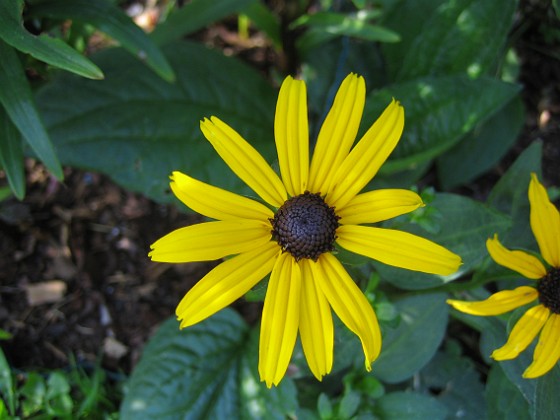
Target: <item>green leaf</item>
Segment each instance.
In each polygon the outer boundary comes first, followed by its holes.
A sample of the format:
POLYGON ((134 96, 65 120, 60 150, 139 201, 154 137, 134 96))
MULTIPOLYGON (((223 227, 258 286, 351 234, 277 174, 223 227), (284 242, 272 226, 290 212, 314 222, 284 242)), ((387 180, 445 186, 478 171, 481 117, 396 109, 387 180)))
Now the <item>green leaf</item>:
POLYGON ((278 16, 271 12, 265 4, 263 4, 261 0, 255 0, 248 5, 243 11, 243 12, 259 30, 263 31, 273 43, 276 49, 280 50, 282 47, 281 30, 278 16))
POLYGON ((509 104, 487 121, 465 137, 453 148, 438 158, 437 165, 438 175, 442 188, 446 190, 468 183, 497 164, 517 140, 525 119, 523 105, 518 95, 509 104))
POLYGON ((13 1, 0 1, 0 43, 2 39, 8 44, 17 49, 51 65, 77 74, 92 79, 103 79, 103 73, 99 68, 86 58, 59 39, 53 38, 47 35, 35 36, 26 31, 21 20, 24 3, 23 0, 17 0, 13 1))
POLYGON ((529 407, 527 402, 516 387, 508 380, 499 364, 494 364, 490 369, 487 380, 487 386, 486 399, 488 407, 488 419, 521 420, 528 420, 531 418, 529 414, 529 407))
POLYGON ((400 420, 404 419, 411 420, 423 420, 427 419, 434 420, 443 420, 447 418, 448 412, 444 405, 439 402, 434 398, 427 395, 411 392, 394 392, 385 395, 376 401, 375 412, 380 419, 387 420, 400 420))
POLYGON ((258 341, 258 329, 251 330, 235 311, 224 309, 207 320, 181 331, 176 320, 172 318, 163 324, 145 348, 141 359, 130 378, 120 413, 122 419, 153 418, 163 419, 186 418, 210 418, 283 419, 295 414, 296 404, 295 388, 290 378, 284 378, 278 387, 269 389, 259 381, 256 362, 258 341))
POLYGON ((8 117, 4 109, 0 107, 0 165, 4 170, 11 189, 15 196, 21 201, 25 195, 25 179, 22 141, 19 133, 8 117))
POLYGON ((8 412, 12 415, 16 415, 16 399, 14 391, 14 384, 12 376, 12 372, 10 367, 1 348, 0 349, 0 394, 4 399, 7 405, 8 412))
POLYGON ((89 23, 116 40, 126 49, 146 63, 151 68, 163 79, 171 82, 175 80, 175 75, 165 56, 150 38, 119 8, 107 0, 97 0, 93 2, 86 0, 74 0, 70 2, 66 0, 46 0, 35 4, 29 10, 30 16, 58 19, 70 19, 84 23, 89 23))
POLYGON ((449 2, 443 2, 438 7, 431 9, 435 4, 431 2, 427 8, 424 2, 418 2, 414 0, 408 0, 403 3, 416 3, 415 9, 421 18, 419 27, 416 32, 404 27, 409 21, 396 13, 384 23, 391 28, 394 23, 397 31, 401 30, 406 42, 398 47, 404 49, 405 55, 400 63, 393 63, 396 80, 408 80, 418 77, 430 75, 445 75, 457 73, 466 73, 473 77, 488 74, 495 68, 505 52, 504 46, 512 24, 517 2, 509 0, 460 0, 449 2), (399 18, 401 22, 394 22, 399 18))
POLYGON ((398 225, 400 218, 396 219, 384 227, 398 228, 436 242, 462 257, 463 264, 455 275, 444 277, 406 270, 392 267, 379 263, 374 263, 376 268, 383 279, 398 287, 412 290, 429 288, 439 286, 454 279, 459 275, 473 269, 487 257, 485 241, 496 233, 503 234, 511 225, 510 218, 483 204, 466 197, 453 194, 442 193, 436 195, 434 201, 428 204, 427 208, 436 210, 432 217, 434 226, 433 230, 429 232, 418 225, 398 225))
MULTIPOLYGON (((0 102, 13 123, 17 128, 36 155, 59 180, 63 179, 63 172, 51 142, 41 120, 41 116, 37 111, 30 87, 25 76, 24 71, 14 49, 0 40, 0 87, 0 102)), ((17 151, 12 150, 10 154, 18 155, 17 151)), ((0 2, 1 5, 7 2, 0 2)))
POLYGON ((159 78, 124 51, 119 49, 107 50, 97 56, 95 60, 107 69, 107 79, 101 84, 63 74, 38 93, 37 100, 63 164, 106 173, 124 188, 142 193, 160 202, 172 202, 173 198, 169 193, 169 174, 174 170, 179 170, 206 182, 241 193, 250 192, 225 164, 203 136, 199 128, 199 121, 205 117, 217 116, 241 134, 271 162, 274 155, 273 123, 275 92, 257 72, 234 59, 209 50, 197 44, 184 42, 168 46, 165 50, 178 76, 176 84, 170 85, 159 78))
POLYGON ((475 80, 462 76, 449 76, 436 78, 429 77, 387 87, 368 96, 362 124, 363 133, 374 122, 393 97, 403 104, 405 112, 405 126, 402 138, 389 160, 381 169, 386 174, 413 168, 420 163, 430 160, 440 155, 459 142, 462 137, 504 107, 519 92, 519 86, 484 77, 475 80))
POLYGON ((383 343, 381 355, 374 364, 372 371, 375 376, 384 382, 395 383, 408 379, 429 362, 439 346, 444 336, 447 324, 449 307, 445 302, 446 294, 426 294, 406 297, 394 302, 401 316, 401 321, 397 328, 384 330, 383 343))
POLYGON ((27 376, 25 383, 19 390, 19 394, 24 397, 21 406, 22 413, 25 418, 29 418, 33 414, 45 409, 45 404, 46 384, 44 378, 39 374, 35 372, 30 372, 27 376))
POLYGON ((560 392, 560 368, 557 366, 546 374, 538 378, 537 381, 536 397, 534 409, 532 415, 534 419, 560 419, 558 396, 560 392))
POLYGON ((163 45, 183 37, 207 26, 214 22, 243 10, 255 0, 221 0, 218 2, 209 2, 205 0, 192 0, 181 8, 176 10, 168 17, 166 21, 158 25, 152 34, 153 40, 159 45, 163 45))

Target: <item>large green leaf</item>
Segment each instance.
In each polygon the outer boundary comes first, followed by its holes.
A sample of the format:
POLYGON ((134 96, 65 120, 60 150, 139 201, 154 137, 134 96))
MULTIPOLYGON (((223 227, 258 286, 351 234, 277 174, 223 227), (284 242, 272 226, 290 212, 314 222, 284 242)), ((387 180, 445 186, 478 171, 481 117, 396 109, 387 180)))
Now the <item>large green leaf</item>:
POLYGON ((488 419, 518 420, 526 420, 530 419, 528 404, 519 391, 508 379, 505 375, 500 365, 496 364, 491 367, 488 376, 486 398, 488 409, 488 419))
POLYGON ((466 73, 475 77, 488 73, 494 69, 503 54, 506 39, 511 27, 517 2, 510 0, 457 0, 438 3, 431 2, 427 5, 423 2, 409 0, 400 5, 406 10, 414 10, 422 19, 412 19, 419 21, 415 27, 410 29, 405 27, 410 21, 399 14, 399 8, 384 22, 388 27, 401 32, 406 44, 392 47, 407 51, 401 61, 392 62, 391 58, 398 58, 390 51, 391 45, 384 48, 390 59, 391 69, 396 80, 408 80, 418 77, 430 75, 446 75, 456 73, 466 73))
POLYGON ((178 77, 175 84, 168 84, 124 51, 119 49, 106 50, 95 58, 106 71, 106 79, 102 84, 63 74, 38 93, 37 100, 63 164, 104 172, 127 189, 140 192, 158 201, 169 202, 168 177, 172 170, 180 170, 206 182, 243 193, 248 192, 222 161, 200 132, 199 121, 205 117, 217 116, 239 132, 268 158, 274 157, 273 123, 275 92, 258 73, 234 59, 209 50, 197 44, 184 42, 171 45, 165 49, 178 77))
POLYGON ((375 412, 380 419, 387 420, 400 420, 404 419, 411 420, 442 420, 447 419, 449 414, 445 406, 434 398, 430 396, 418 393, 401 391, 387 394, 376 401, 375 412))
POLYGON ((14 384, 12 376, 12 372, 3 352, 0 347, 0 395, 5 399, 7 406, 8 412, 14 416, 16 412, 16 402, 17 404, 16 396, 14 392, 14 384))
POLYGON ((409 296, 395 302, 395 306, 400 314, 400 324, 394 329, 388 329, 384 331, 383 343, 381 355, 373 365, 373 374, 384 382, 395 383, 403 381, 411 377, 429 362, 434 355, 444 337, 447 324, 449 307, 445 302, 446 295, 442 294, 426 294, 424 295, 409 296))
POLYGON ((163 324, 147 346, 128 383, 128 387, 120 412, 122 419, 206 419, 210 418, 223 419, 229 418, 252 419, 283 419, 295 413, 297 407, 295 388, 291 379, 285 377, 278 387, 267 389, 264 383, 259 382, 255 357, 258 353, 258 329, 250 330, 246 323, 232 309, 225 309, 205 321, 181 331, 176 320, 172 318, 163 324))
POLYGON ((176 78, 173 70, 160 50, 146 34, 119 8, 107 0, 97 0, 93 2, 86 0, 45 0, 33 4, 29 11, 30 16, 47 17, 57 19, 70 19, 91 24, 116 40, 126 49, 142 60, 158 74, 167 81, 172 81, 176 78))
POLYGON ((3 39, 6 43, 23 52, 27 53, 40 60, 52 65, 88 78, 97 79, 103 79, 103 73, 97 66, 59 39, 50 37, 46 35, 35 36, 29 33, 23 26, 21 18, 24 4, 23 0, 17 0, 13 1, 0 1, 0 40, 3 39))
MULTIPOLYGON (((12 47, 0 40, 0 96, 0 101, 9 117, 36 155, 58 179, 63 179, 63 172, 48 134, 43 125, 41 117, 36 108, 35 102, 23 68, 15 51, 12 47)), ((16 158, 18 153, 15 146, 10 150, 16 154, 12 157, 16 158)))
POLYGON ((558 399, 560 392, 560 368, 557 366, 543 376, 537 379, 537 385, 535 405, 532 414, 533 419, 559 419, 560 417, 558 399))
MULTIPOLYGON (((408 231, 431 240, 447 248, 461 256, 463 263, 458 274, 470 271, 483 261, 487 254, 485 243, 487 239, 497 233, 502 233, 510 227, 511 223, 510 218, 478 202, 463 196, 452 194, 443 193, 436 195, 435 200, 427 205, 428 209, 433 207, 437 212, 428 215, 433 226, 430 233, 418 225, 407 224, 400 226, 397 219, 388 226, 408 231)), ((375 263, 376 268, 383 279, 398 287, 406 289, 423 289, 438 286, 457 277, 457 275, 445 278, 438 276, 391 267, 380 263, 375 263)), ((424 211, 423 208, 416 211, 424 211)))
POLYGON ((4 109, 0 107, 0 166, 4 169, 11 189, 16 197, 21 200, 25 195, 25 179, 22 140, 20 135, 16 128, 8 117, 4 109))
POLYGON ((382 168, 383 173, 390 173, 412 168, 419 163, 435 158, 452 147, 465 135, 479 124, 485 121, 502 108, 520 91, 518 86, 485 77, 474 79, 460 76, 429 77, 387 87, 368 96, 362 122, 362 132, 372 124, 393 97, 403 104, 405 111, 405 126, 403 136, 388 162, 382 168))
POLYGON ((168 17, 166 21, 158 25, 152 34, 154 40, 158 45, 163 45, 203 28, 214 22, 237 12, 241 11, 255 0, 221 0, 217 2, 210 2, 206 0, 192 0, 181 8, 175 11, 168 17))

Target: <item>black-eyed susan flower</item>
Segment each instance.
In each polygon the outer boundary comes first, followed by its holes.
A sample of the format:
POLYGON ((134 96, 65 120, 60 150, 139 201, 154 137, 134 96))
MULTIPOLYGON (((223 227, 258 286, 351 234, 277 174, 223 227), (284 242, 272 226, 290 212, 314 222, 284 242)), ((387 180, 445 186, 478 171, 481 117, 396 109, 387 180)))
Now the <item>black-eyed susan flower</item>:
POLYGON ((262 317, 259 347, 259 374, 268 387, 278 384, 286 372, 299 331, 305 356, 311 371, 319 380, 331 370, 333 359, 333 334, 332 307, 343 323, 361 339, 367 371, 381 350, 381 334, 373 308, 335 256, 335 245, 397 267, 443 275, 454 273, 460 264, 459 256, 432 242, 405 232, 361 225, 378 222, 410 212, 423 205, 421 198, 411 190, 389 189, 359 193, 377 172, 397 144, 403 129, 404 113, 402 106, 394 100, 353 148, 365 102, 365 81, 352 73, 342 83, 318 136, 313 156, 310 164, 306 85, 288 76, 281 86, 276 110, 274 129, 280 176, 269 166, 261 155, 233 129, 216 117, 201 121, 201 131, 223 160, 258 196, 256 200, 241 196, 204 183, 179 172, 172 173, 171 189, 182 202, 196 212, 215 220, 178 229, 155 242, 149 255, 154 261, 181 262, 213 260, 231 256, 203 277, 186 295, 178 305, 176 313, 182 328, 198 323, 238 299, 270 273, 262 317))
POLYGON ((495 262, 518 273, 527 278, 535 281, 531 286, 519 286, 513 290, 506 290, 495 293, 485 300, 471 302, 455 300, 447 300, 455 309, 468 314, 483 316, 499 315, 538 300, 539 303, 529 308, 516 323, 511 332, 505 345, 493 352, 491 357, 498 361, 514 359, 527 348, 540 332, 540 337, 535 349, 532 362, 522 375, 526 378, 534 378, 544 375, 554 367, 560 358, 560 216, 558 210, 550 201, 546 190, 540 183, 536 175, 532 173, 528 193, 530 204, 530 222, 533 233, 536 239, 543 259, 550 268, 546 268, 538 257, 523 251, 506 249, 500 242, 496 235, 486 243, 488 251, 495 262))

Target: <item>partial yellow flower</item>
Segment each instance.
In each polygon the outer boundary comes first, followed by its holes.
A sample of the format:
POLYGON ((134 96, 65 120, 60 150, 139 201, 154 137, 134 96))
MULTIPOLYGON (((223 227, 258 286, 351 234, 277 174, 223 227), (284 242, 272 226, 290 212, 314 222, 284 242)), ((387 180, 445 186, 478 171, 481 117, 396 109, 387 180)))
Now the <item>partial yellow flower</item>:
POLYGON ((550 267, 549 269, 536 257, 523 251, 512 251, 505 248, 499 241, 497 235, 487 241, 487 248, 494 261, 503 266, 513 270, 527 278, 536 281, 532 286, 522 286, 512 290, 506 290, 495 293, 485 300, 473 302, 454 300, 446 301, 456 309, 469 314, 482 316, 499 315, 538 300, 539 304, 528 309, 517 322, 512 330, 506 343, 500 348, 495 350, 491 356, 496 360, 509 360, 516 357, 527 348, 540 332, 540 337, 535 350, 532 363, 522 375, 526 378, 534 378, 544 375, 554 367, 560 358, 560 216, 558 210, 550 201, 546 190, 538 180, 534 172, 531 176, 528 194, 531 208, 530 217, 531 226, 543 258, 550 267))
POLYGON ((404 126, 404 109, 394 99, 353 149, 365 103, 365 83, 362 77, 350 73, 340 86, 331 109, 322 126, 310 164, 306 88, 303 82, 287 77, 281 86, 275 116, 274 132, 280 171, 279 177, 259 153, 234 130, 216 117, 201 121, 201 130, 206 138, 235 174, 255 192, 260 200, 254 200, 209 185, 176 171, 171 175, 171 189, 182 202, 195 211, 214 220, 176 230, 155 242, 149 255, 156 262, 187 262, 213 260, 231 256, 207 274, 185 296, 175 310, 182 328, 198 323, 241 297, 270 272, 270 277, 263 310, 259 348, 259 374, 268 387, 278 384, 286 372, 298 334, 310 369, 319 380, 332 369, 334 332, 331 310, 361 339, 367 371, 381 351, 381 332, 371 305, 334 255, 335 243, 344 248, 394 266, 446 276, 456 271, 461 263, 459 256, 432 242, 405 232, 359 225, 379 222, 410 212, 423 205, 421 198, 410 190, 390 189, 359 193, 377 172, 397 144, 404 126))

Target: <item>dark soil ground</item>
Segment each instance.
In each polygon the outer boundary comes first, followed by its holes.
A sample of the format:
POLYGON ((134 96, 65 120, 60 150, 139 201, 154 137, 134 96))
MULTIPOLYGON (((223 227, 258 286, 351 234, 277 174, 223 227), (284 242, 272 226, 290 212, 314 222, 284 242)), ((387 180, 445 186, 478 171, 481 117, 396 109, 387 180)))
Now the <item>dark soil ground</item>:
MULTIPOLYGON (((57 368, 69 365, 69 355, 74 355, 79 363, 93 362, 103 353, 103 365, 107 370, 129 373, 137 362, 143 346, 156 327, 165 319, 174 315, 175 307, 184 294, 212 265, 206 264, 168 265, 152 263, 147 256, 149 245, 158 238, 176 228, 194 222, 193 217, 181 213, 176 208, 161 206, 143 197, 121 189, 104 176, 67 168, 65 183, 58 183, 35 161, 27 160, 27 195, 24 201, 9 200, 0 204, 0 327, 13 335, 12 339, 2 342, 2 347, 11 365, 18 368, 57 368), (34 301, 34 292, 37 285, 53 292, 51 302, 34 301)), ((515 46, 521 61, 520 83, 524 86, 523 97, 527 110, 527 120, 521 136, 513 149, 494 170, 478 179, 467 189, 483 196, 522 150, 533 141, 541 140, 544 147, 544 184, 560 186, 560 54, 558 22, 551 11, 539 2, 525 1, 522 15, 516 31, 515 46)), ((254 316, 253 306, 242 305, 242 309, 248 317, 254 316)), ((261 51, 251 57, 260 60, 266 59, 268 53, 261 51)), ((227 34, 227 30, 218 27, 216 37, 227 34)), ((221 36, 222 43, 229 44, 227 37, 221 36)), ((0 184, 6 181, 0 173, 0 184)))

